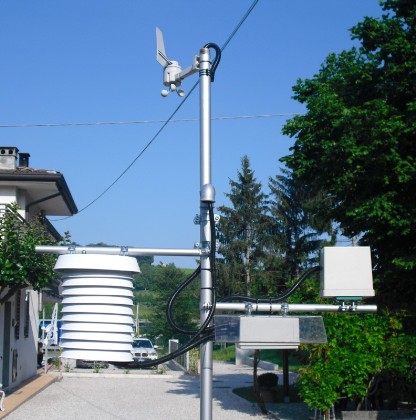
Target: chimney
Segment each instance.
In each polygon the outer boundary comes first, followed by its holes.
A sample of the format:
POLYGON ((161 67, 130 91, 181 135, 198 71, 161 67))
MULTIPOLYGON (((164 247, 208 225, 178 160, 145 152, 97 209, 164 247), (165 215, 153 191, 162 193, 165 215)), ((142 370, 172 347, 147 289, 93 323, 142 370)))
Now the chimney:
POLYGON ((30 154, 28 153, 19 153, 19 167, 29 168, 29 162, 30 154))
POLYGON ((18 147, 0 147, 0 169, 7 169, 12 170, 16 169, 16 163, 18 151, 18 147))

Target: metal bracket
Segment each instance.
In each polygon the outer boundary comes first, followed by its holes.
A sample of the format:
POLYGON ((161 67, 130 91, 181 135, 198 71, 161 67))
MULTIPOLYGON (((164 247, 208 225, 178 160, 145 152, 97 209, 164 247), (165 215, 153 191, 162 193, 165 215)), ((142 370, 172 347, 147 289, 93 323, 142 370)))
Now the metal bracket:
POLYGON ((245 306, 245 311, 246 315, 251 315, 253 307, 251 303, 246 303, 245 306))
POLYGON ((282 302, 281 307, 281 312, 283 317, 286 317, 289 310, 289 304, 286 302, 282 302))
POLYGON ((120 249, 120 255, 122 256, 126 256, 128 253, 128 247, 126 246, 121 246, 120 249))

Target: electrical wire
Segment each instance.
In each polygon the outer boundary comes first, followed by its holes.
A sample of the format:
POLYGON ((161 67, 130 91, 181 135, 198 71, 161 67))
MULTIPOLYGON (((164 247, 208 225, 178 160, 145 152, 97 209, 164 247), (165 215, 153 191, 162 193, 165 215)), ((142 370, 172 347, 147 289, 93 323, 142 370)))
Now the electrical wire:
MULTIPOLYGON (((112 188, 128 171, 145 152, 157 138, 167 125, 170 121, 183 105, 188 97, 193 91, 197 85, 194 85, 189 92, 188 96, 183 99, 171 114, 167 120, 140 152, 134 159, 122 172, 105 190, 89 203, 78 211, 77 214, 78 214, 84 211, 96 202, 112 188)), ((59 221, 68 219, 73 216, 68 216, 68 217, 52 220, 55 221, 59 221)))
POLYGON ((211 82, 214 82, 215 78, 215 73, 219 63, 221 59, 221 52, 222 52, 220 48, 217 44, 213 43, 208 43, 203 47, 206 48, 213 48, 216 52, 216 54, 211 66, 210 72, 211 78, 211 82))
POLYGON ((208 203, 210 226, 211 243, 210 250, 210 267, 212 282, 212 299, 210 311, 205 321, 197 331, 186 329, 176 324, 173 315, 173 307, 175 301, 183 290, 191 284, 193 280, 195 280, 201 271, 200 265, 175 291, 174 290, 168 301, 166 309, 166 315, 169 324, 175 332, 186 335, 197 335, 203 332, 208 326, 212 320, 214 314, 216 302, 216 296, 215 292, 216 288, 216 276, 215 257, 216 255, 215 226, 213 208, 213 203, 208 203))
POLYGON ((188 335, 192 335, 198 333, 194 330, 189 330, 182 327, 176 324, 174 320, 173 311, 173 307, 174 303, 182 291, 187 287, 197 278, 201 271, 200 265, 196 270, 182 283, 179 286, 172 294, 169 299, 167 303, 166 310, 166 316, 169 324, 174 331, 181 334, 188 335))
POLYGON ((260 0, 255 0, 251 5, 245 14, 237 25, 233 31, 229 36, 221 48, 221 51, 225 51, 224 50, 228 45, 233 38, 249 16, 259 1, 260 0))
MULTIPOLYGON (((189 92, 182 100, 162 126, 151 139, 134 159, 108 187, 89 203, 80 209, 77 213, 77 215, 89 208, 108 192, 128 171, 145 152, 158 137, 187 100, 191 95, 199 83, 199 79, 192 87, 189 92)), ((252 11, 259 1, 260 0, 254 0, 254 1, 230 35, 227 39, 220 51, 223 51, 227 46, 250 15, 252 11)), ((74 216, 70 216, 62 218, 53 220, 54 222, 59 221, 65 220, 74 216)))
POLYGON ((283 301, 293 294, 308 277, 311 274, 320 270, 320 266, 313 266, 304 272, 299 278, 293 286, 286 291, 279 295, 273 297, 263 298, 259 298, 251 297, 240 295, 233 295, 227 296, 219 300, 220 302, 233 300, 254 303, 274 303, 283 301))
MULTIPOLYGON (((78 122, 56 123, 44 123, 22 124, 14 124, 0 125, 0 128, 31 128, 54 127, 67 127, 90 126, 117 125, 128 125, 151 124, 165 123, 167 122, 171 123, 186 122, 195 122, 199 121, 199 118, 183 118, 181 119, 159 120, 143 120, 121 121, 112 121, 90 122, 78 122)), ((227 116, 211 117, 211 121, 239 120, 240 119, 261 119, 281 117, 291 117, 304 114, 296 113, 271 113, 269 114, 261 114, 245 115, 227 116)))
MULTIPOLYGON (((155 366, 173 359, 185 353, 191 349, 201 344, 214 338, 214 334, 213 327, 209 326, 214 316, 216 304, 216 279, 215 256, 216 251, 215 246, 215 223, 210 223, 211 230, 210 267, 212 274, 212 303, 209 314, 205 321, 197 331, 189 331, 179 326, 174 322, 172 312, 173 303, 177 297, 197 276, 200 272, 200 268, 196 269, 194 273, 185 280, 175 291, 169 301, 167 307, 167 318, 170 325, 178 332, 188 335, 194 334, 194 336, 183 346, 174 352, 152 361, 141 362, 136 365, 139 367, 148 367, 155 366)), ((274 303, 286 300, 290 296, 297 290, 310 274, 320 270, 320 266, 313 266, 304 272, 292 287, 278 296, 266 298, 256 298, 239 295, 233 295, 222 298, 219 302, 234 300, 255 303, 274 303)), ((212 203, 209 203, 209 213, 210 221, 214 221, 213 208, 212 203)))
POLYGON ((175 351, 159 358, 151 361, 138 362, 135 366, 142 368, 151 367, 156 366, 160 364, 165 363, 178 357, 196 347, 208 341, 212 340, 214 338, 214 334, 210 331, 208 334, 197 337, 192 339, 187 343, 183 346, 179 348, 175 351))
POLYGON ((216 252, 215 237, 215 224, 214 219, 213 204, 209 202, 208 205, 210 225, 211 243, 209 258, 210 258, 210 268, 212 280, 212 300, 208 315, 204 322, 197 331, 193 331, 182 328, 175 323, 172 312, 174 302, 180 293, 197 277, 201 270, 199 266, 174 292, 168 302, 167 307, 167 319, 170 326, 177 332, 187 335, 194 335, 186 344, 175 351, 167 355, 152 361, 140 362, 136 365, 139 367, 151 367, 171 360, 185 353, 195 347, 214 338, 213 327, 209 326, 214 316, 216 304, 216 279, 215 256, 216 252))

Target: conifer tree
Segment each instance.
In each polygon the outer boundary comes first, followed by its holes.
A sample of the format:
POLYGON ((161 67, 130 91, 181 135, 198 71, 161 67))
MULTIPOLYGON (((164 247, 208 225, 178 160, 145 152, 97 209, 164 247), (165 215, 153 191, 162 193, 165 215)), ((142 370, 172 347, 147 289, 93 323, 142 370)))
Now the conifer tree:
POLYGON ((251 168, 249 158, 245 155, 241 160, 241 169, 237 174, 237 180, 230 180, 230 192, 225 194, 230 202, 230 206, 223 205, 218 208, 222 214, 219 226, 219 238, 221 245, 219 252, 223 256, 222 261, 226 266, 220 264, 219 287, 219 295, 223 292, 230 293, 244 293, 249 296, 255 293, 262 292, 262 287, 255 281, 261 278, 258 273, 262 266, 262 260, 265 254, 265 236, 268 232, 270 225, 270 219, 267 214, 268 208, 267 195, 263 192, 261 183, 257 181, 251 168))
MULTIPOLYGON (((298 278, 301 270, 316 263, 317 253, 321 245, 318 233, 312 226, 311 213, 308 208, 311 204, 311 200, 301 184, 295 180, 292 173, 286 169, 282 169, 281 174, 269 179, 269 186, 271 193, 270 210, 273 221, 273 235, 270 236, 271 243, 270 250, 275 255, 283 257, 284 276, 288 280, 298 278)), ((311 206, 316 207, 319 203, 315 203, 311 206)))

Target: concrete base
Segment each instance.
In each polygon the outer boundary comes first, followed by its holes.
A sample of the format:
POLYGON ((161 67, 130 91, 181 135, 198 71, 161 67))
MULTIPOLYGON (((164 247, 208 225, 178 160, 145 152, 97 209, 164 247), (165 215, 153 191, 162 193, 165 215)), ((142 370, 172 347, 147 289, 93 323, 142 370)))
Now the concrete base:
POLYGON ((247 362, 250 356, 251 358, 252 354, 253 356, 254 350, 248 349, 242 349, 237 345, 235 346, 236 352, 236 365, 239 366, 248 364, 247 362))

